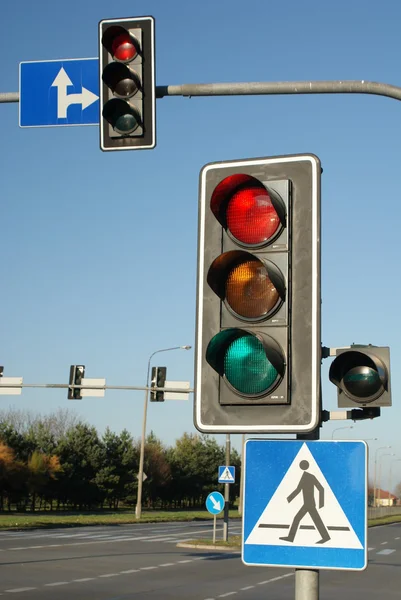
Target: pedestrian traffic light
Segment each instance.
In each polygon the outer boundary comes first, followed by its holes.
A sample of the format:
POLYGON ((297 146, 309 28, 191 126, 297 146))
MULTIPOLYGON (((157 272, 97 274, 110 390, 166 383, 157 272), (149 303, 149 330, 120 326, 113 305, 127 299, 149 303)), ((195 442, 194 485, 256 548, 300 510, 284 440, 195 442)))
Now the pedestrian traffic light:
POLYGON ((332 363, 329 372, 329 379, 338 387, 338 407, 380 407, 391 406, 390 371, 390 352, 388 347, 380 347, 369 345, 362 345, 354 344, 348 349, 337 348, 336 357, 332 363))
POLYGON ((103 20, 99 24, 100 99, 100 146, 102 150, 128 150, 154 148, 156 144, 155 135, 155 106, 156 102, 155 85, 155 64, 154 19, 150 17, 143 17, 103 20))
POLYGON ((195 386, 195 426, 202 432, 308 433, 320 423, 320 161, 315 155, 295 155, 214 163, 204 166, 200 175, 195 386))
MULTIPOLYGON (((153 367, 152 370, 151 383, 151 387, 164 387, 166 379, 166 374, 167 370, 166 367, 153 367)), ((164 391, 159 391, 155 390, 150 392, 150 402, 164 402, 164 391)))
MULTIPOLYGON (((85 365, 71 365, 70 370, 69 385, 82 385, 82 379, 84 378, 85 370, 85 365)), ((68 399, 74 400, 78 400, 82 399, 81 390, 80 388, 68 388, 68 399)))

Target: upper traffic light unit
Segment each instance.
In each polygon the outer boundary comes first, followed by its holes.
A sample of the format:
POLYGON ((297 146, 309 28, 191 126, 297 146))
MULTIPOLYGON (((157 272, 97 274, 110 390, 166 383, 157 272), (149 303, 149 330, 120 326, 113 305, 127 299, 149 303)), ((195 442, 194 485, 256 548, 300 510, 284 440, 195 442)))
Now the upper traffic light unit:
POLYGON ((202 170, 200 176, 196 361, 195 406, 194 425, 203 432, 307 433, 318 425, 320 417, 320 161, 315 155, 296 155, 208 164, 202 170))
POLYGON ((391 406, 390 367, 390 352, 388 347, 380 347, 369 345, 362 345, 354 344, 349 349, 343 348, 337 349, 335 358, 330 367, 329 374, 330 381, 338 387, 338 407, 355 407, 366 408, 391 406))
MULTIPOLYGON (((151 380, 151 387, 155 387, 162 388, 165 386, 167 371, 167 367, 152 367, 151 380)), ((164 402, 164 390, 151 390, 150 395, 150 402, 164 402)))
POLYGON ((100 100, 100 146, 102 150, 121 150, 150 149, 156 146, 155 129, 155 107, 156 103, 155 80, 155 63, 154 18, 144 17, 103 20, 99 23, 100 100))
MULTIPOLYGON (((85 375, 85 365, 71 365, 70 368, 69 385, 82 385, 82 381, 85 375)), ((82 400, 82 393, 81 388, 76 388, 72 387, 68 389, 68 399, 73 400, 82 400)))

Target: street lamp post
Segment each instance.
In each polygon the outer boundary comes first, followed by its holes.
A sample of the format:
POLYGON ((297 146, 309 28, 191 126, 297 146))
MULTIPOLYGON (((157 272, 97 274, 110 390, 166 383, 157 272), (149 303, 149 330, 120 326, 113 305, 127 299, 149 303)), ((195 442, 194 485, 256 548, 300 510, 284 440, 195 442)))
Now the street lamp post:
POLYGON ((378 499, 380 505, 381 495, 381 460, 386 456, 395 456, 395 453, 384 453, 386 454, 382 454, 379 459, 379 465, 378 488, 378 499))
POLYGON ((353 426, 348 426, 346 427, 342 427, 334 429, 332 433, 331 439, 334 439, 334 437, 333 437, 335 432, 339 430, 348 429, 353 429, 353 426))
POLYGON ((390 466, 389 476, 389 480, 388 499, 388 504, 390 507, 390 500, 392 480, 392 466, 394 462, 396 462, 401 461, 401 459, 399 458, 391 461, 390 466))
POLYGON ((158 353, 181 349, 188 350, 192 347, 186 344, 185 346, 179 346, 157 350, 150 355, 148 360, 146 382, 146 388, 144 398, 144 407, 143 414, 142 431, 140 451, 139 469, 138 476, 138 488, 136 509, 135 513, 138 520, 141 516, 142 502, 143 474, 144 457, 146 430, 147 412, 149 389, 149 381, 151 358, 158 353))
POLYGON ((376 480, 377 473, 377 454, 380 450, 384 449, 388 449, 392 447, 390 446, 384 446, 376 449, 375 453, 374 470, 374 489, 373 506, 376 507, 376 491, 377 485, 376 487, 377 479, 376 480))

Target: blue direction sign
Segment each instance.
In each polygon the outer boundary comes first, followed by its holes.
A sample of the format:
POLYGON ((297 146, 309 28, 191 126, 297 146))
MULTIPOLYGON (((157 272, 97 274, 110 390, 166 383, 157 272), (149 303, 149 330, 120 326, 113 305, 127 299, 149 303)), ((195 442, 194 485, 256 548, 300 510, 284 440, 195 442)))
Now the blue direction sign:
POLYGON ((77 125, 91 125, 99 123, 99 62, 97 58, 91 59, 69 59, 52 61, 24 62, 20 63, 20 112, 19 121, 20 127, 33 127, 77 125))
POLYGON ((225 501, 223 495, 217 491, 212 491, 208 496, 206 500, 206 507, 209 513, 216 515, 220 513, 224 509, 225 501))
POLYGON ((367 565, 367 447, 364 441, 349 441, 247 440, 245 448, 244 490, 244 512, 242 554, 242 561, 248 565, 280 566, 302 568, 363 570, 367 565))
POLYGON ((234 483, 235 481, 235 466, 227 466, 223 465, 218 467, 218 483, 234 483))

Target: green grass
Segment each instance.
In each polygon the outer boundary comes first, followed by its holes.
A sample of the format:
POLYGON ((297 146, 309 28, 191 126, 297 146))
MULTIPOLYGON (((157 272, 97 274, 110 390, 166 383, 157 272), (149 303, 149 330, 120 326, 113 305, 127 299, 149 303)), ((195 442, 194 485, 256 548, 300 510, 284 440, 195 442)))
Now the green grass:
MULTIPOLYGON (((164 522, 185 521, 213 519, 213 516, 205 510, 201 511, 143 511, 140 520, 135 519, 135 511, 110 512, 72 513, 43 512, 41 513, 0 513, 0 529, 17 529, 46 527, 48 528, 78 526, 127 524, 153 522, 164 522)), ((238 517, 238 511, 232 510, 229 514, 230 518, 238 517)), ((217 517, 220 521, 223 517, 223 513, 217 517)))

